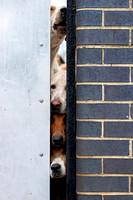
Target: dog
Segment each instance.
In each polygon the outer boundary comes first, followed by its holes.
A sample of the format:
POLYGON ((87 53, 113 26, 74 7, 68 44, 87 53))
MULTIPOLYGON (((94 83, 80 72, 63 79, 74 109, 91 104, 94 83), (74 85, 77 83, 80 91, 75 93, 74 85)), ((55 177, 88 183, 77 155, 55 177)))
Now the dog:
POLYGON ((61 70, 57 72, 52 76, 51 81, 51 106, 52 112, 59 113, 63 114, 66 113, 66 70, 61 70))
POLYGON ((55 178, 62 178, 66 176, 66 159, 65 148, 57 149, 59 148, 55 148, 53 149, 52 147, 51 151, 51 155, 50 160, 51 160, 50 171, 50 175, 52 179, 55 178))
POLYGON ((64 114, 53 114, 51 117, 51 145, 55 147, 56 148, 60 148, 64 146, 65 145, 66 137, 66 115, 64 114))
POLYGON ((58 52, 59 48, 61 44, 65 38, 66 34, 66 7, 62 7, 54 8, 56 7, 51 7, 52 11, 51 12, 51 74, 52 76, 55 72, 59 71, 59 67, 57 61, 56 56, 58 52))

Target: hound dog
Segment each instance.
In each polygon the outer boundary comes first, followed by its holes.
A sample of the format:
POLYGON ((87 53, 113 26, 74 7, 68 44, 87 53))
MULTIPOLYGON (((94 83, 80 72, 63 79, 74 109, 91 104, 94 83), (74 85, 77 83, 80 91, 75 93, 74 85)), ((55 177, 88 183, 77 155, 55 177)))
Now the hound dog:
POLYGON ((66 116, 65 114, 61 114, 55 113, 57 114, 52 114, 51 119, 51 145, 56 148, 60 148, 64 146, 65 145, 66 137, 66 116))
POLYGON ((57 8, 52 6, 51 9, 52 9, 51 12, 51 73, 52 75, 59 70, 59 67, 57 63, 57 58, 56 60, 57 53, 61 44, 65 38, 66 34, 66 7, 59 7, 57 8))

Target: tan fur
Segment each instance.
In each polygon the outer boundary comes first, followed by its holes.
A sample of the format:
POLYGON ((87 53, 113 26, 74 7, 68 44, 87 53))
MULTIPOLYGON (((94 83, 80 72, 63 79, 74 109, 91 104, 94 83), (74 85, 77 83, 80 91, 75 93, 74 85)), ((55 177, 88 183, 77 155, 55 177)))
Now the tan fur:
POLYGON ((60 70, 66 70, 67 69, 66 64, 61 64, 60 66, 60 70))

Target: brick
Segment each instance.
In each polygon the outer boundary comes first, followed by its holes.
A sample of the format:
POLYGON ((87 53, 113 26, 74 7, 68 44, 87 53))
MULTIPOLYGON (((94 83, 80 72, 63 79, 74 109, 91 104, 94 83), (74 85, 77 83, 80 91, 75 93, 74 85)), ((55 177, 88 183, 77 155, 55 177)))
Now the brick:
POLYGON ((100 174, 101 172, 101 159, 86 158, 88 159, 84 158, 85 159, 80 158, 77 158, 76 163, 76 172, 80 174, 100 174))
POLYGON ((131 192, 133 192, 133 176, 131 179, 131 192))
POLYGON ((129 0, 107 0, 109 1, 105 0, 77 0, 77 8, 88 8, 86 7, 91 8, 99 8, 97 7, 102 8, 128 8, 129 6, 129 0))
POLYGON ((133 120, 133 104, 131 104, 131 117, 133 120))
POLYGON ((104 159, 103 162, 103 169, 105 174, 133 174, 133 159, 104 159))
POLYGON ((133 68, 131 68, 131 80, 133 83, 133 68))
POLYGON ((132 31, 132 45, 133 43, 133 29, 132 31))
POLYGON ((77 150, 77 155, 92 156, 114 156, 112 155, 116 156, 129 155, 129 141, 125 140, 77 140, 77 145, 76 152, 77 150))
POLYGON ((105 103, 99 104, 101 103, 93 104, 83 104, 79 103, 81 104, 77 104, 77 118, 80 119, 128 119, 129 117, 129 105, 127 104, 116 104, 110 103, 112 104, 107 103, 106 105, 105 103))
POLYGON ((109 195, 108 196, 104 196, 104 200, 133 200, 133 195, 111 195, 113 196, 109 195))
POLYGON ((90 10, 92 11, 84 10, 86 11, 79 11, 77 12, 76 21, 76 25, 79 26, 93 26, 91 25, 96 26, 101 26, 102 24, 102 11, 96 11, 92 10, 94 11, 90 10))
POLYGON ((133 63, 133 49, 128 48, 118 49, 120 48, 115 49, 117 48, 112 48, 110 49, 105 49, 104 51, 104 55, 105 59, 104 60, 105 64, 129 64, 133 63))
POLYGON ((104 90, 105 92, 105 100, 118 101, 132 101, 133 99, 133 85, 109 85, 111 86, 107 85, 109 86, 106 85, 104 90))
POLYGON ((102 86, 98 85, 78 85, 77 88, 76 92, 77 96, 77 100, 101 100, 102 98, 102 86))
POLYGON ((85 48, 80 48, 82 49, 77 49, 77 63, 80 64, 84 64, 89 63, 93 64, 91 63, 96 64, 101 64, 102 62, 102 49, 95 49, 89 48, 91 49, 85 48))
POLYGON ((133 11, 105 11, 104 16, 104 22, 105 26, 133 26, 133 11))
POLYGON ((107 137, 117 137, 124 138, 122 137, 128 138, 129 136, 129 138, 133 137, 133 122, 104 122, 104 136, 107 137))
POLYGON ((102 200, 102 196, 98 195, 83 195, 77 194, 77 199, 75 200, 102 200))
POLYGON ((76 35, 77 41, 77 45, 88 45, 86 44, 95 45, 113 45, 128 45, 129 43, 129 31, 127 30, 109 29, 103 30, 105 29, 91 29, 87 30, 87 29, 85 30, 77 30, 77 37, 76 35))
POLYGON ((78 67, 77 70, 77 82, 128 82, 129 80, 129 68, 127 67, 78 67))
POLYGON ((77 176, 77 191, 80 192, 128 192, 128 177, 93 177, 77 176))
POLYGON ((76 134, 77 136, 86 137, 100 137, 101 135, 101 122, 93 122, 81 121, 77 121, 76 126, 76 134))

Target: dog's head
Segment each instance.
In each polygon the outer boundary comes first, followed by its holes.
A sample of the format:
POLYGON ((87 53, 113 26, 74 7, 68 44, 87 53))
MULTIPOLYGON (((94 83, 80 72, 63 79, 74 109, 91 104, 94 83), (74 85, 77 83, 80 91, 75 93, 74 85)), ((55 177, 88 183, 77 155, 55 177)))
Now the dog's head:
POLYGON ((64 149, 52 149, 51 152, 51 162, 50 169, 51 167, 50 174, 51 178, 61 178, 65 176, 66 174, 66 155, 64 149))
POLYGON ((60 113, 66 113, 66 70, 62 70, 57 72, 52 76, 51 81, 51 107, 53 112, 60 113))
POLYGON ((51 117, 51 140, 52 146, 53 146, 57 148, 64 146, 66 138, 66 115, 64 114, 53 114, 51 117))
POLYGON ((56 7, 58 8, 51 6, 52 11, 51 14, 51 27, 52 29, 55 33, 57 35, 60 37, 65 36, 66 32, 66 7, 56 7))

